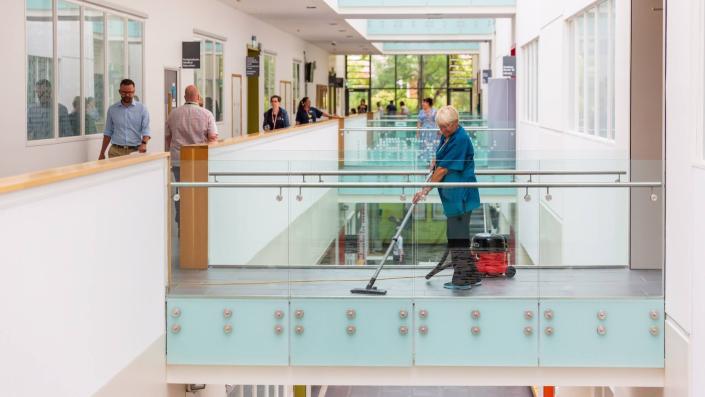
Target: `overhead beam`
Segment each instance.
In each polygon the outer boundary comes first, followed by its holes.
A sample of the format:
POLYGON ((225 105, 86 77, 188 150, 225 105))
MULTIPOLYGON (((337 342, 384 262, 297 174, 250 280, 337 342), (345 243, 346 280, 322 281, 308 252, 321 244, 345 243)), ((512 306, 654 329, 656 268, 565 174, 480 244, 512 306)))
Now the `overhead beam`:
POLYGON ((516 7, 512 6, 499 7, 445 6, 429 7, 425 6, 421 7, 407 7, 378 6, 374 7, 337 7, 335 10, 341 17, 349 19, 408 19, 431 18, 437 18, 441 19, 450 18, 513 18, 516 13, 516 7))
POLYGON ((435 35, 429 35, 425 34, 417 35, 405 35, 370 35, 366 36, 366 39, 372 42, 377 42, 381 43, 390 42, 417 42, 421 43, 444 42, 489 42, 493 39, 493 35, 455 35, 451 34, 435 35))

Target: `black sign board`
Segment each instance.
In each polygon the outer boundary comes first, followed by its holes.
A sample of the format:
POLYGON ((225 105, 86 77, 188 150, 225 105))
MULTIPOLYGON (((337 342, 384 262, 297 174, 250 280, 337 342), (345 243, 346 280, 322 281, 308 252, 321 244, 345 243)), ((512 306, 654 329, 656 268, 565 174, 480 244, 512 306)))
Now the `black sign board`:
POLYGON ((492 70, 490 69, 485 69, 483 70, 482 71, 482 80, 483 84, 488 84, 488 80, 492 77, 492 70))
POLYGON ((200 69, 201 65, 201 61, 200 57, 201 53, 200 49, 201 41, 195 41, 191 42, 182 42, 182 69, 200 69))
POLYGON ((259 76, 260 66, 260 61, 259 57, 253 57, 247 56, 246 59, 246 76, 259 76))
POLYGON ((512 56, 504 56, 503 59, 503 77, 515 78, 516 76, 516 57, 512 56))

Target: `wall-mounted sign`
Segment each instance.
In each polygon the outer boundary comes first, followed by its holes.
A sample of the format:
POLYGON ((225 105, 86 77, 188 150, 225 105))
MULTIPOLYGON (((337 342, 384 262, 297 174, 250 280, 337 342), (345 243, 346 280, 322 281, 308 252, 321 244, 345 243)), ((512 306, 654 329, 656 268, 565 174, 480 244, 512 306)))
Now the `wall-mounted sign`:
POLYGON ((182 42, 182 69, 200 69, 201 65, 201 53, 200 49, 201 41, 195 41, 191 42, 182 42))
POLYGON ((503 59, 503 77, 515 78, 516 76, 516 57, 512 56, 504 56, 503 59))
POLYGON ((482 83, 484 84, 488 84, 488 80, 492 77, 492 70, 490 69, 485 69, 483 70, 482 71, 482 83))
POLYGON ((246 59, 246 76, 259 76, 260 66, 260 61, 259 57, 255 57, 247 56, 246 59))

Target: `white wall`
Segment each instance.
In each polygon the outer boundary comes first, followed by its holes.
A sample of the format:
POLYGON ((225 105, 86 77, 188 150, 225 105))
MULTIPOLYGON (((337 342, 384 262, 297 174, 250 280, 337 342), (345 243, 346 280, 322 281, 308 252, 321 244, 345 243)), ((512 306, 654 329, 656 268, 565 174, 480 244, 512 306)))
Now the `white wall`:
MULTIPOLYGON (((318 257, 335 235, 337 228, 337 206, 330 204, 331 196, 327 194, 331 189, 303 189, 303 201, 297 201, 298 189, 284 189, 282 202, 276 200, 278 189, 244 188, 240 189, 211 189, 209 193, 209 259, 211 265, 256 264, 279 265, 289 264, 291 260, 304 260, 318 257), (296 228, 292 227, 302 215, 308 212, 313 218, 299 223, 303 226, 296 228), (261 254, 264 249, 279 252, 276 256, 261 254), (323 233, 311 233, 310 228, 325 228, 323 233), (309 212, 313 206, 318 206, 322 213, 309 212), (273 259, 286 262, 273 263, 273 259), (287 238, 279 238, 283 233, 287 238), (305 237, 296 233, 306 233, 305 237)), ((214 171, 278 171, 337 170, 338 125, 337 120, 302 128, 298 130, 239 144, 211 148, 209 154, 209 170, 214 171)), ((220 182, 302 182, 300 177, 277 177, 218 177, 220 182)), ((325 181, 336 181, 331 177, 326 177, 325 181)), ((307 181, 316 181, 312 176, 307 181)))
POLYGON ((703 87, 705 71, 702 55, 705 12, 704 6, 700 0, 667 1, 666 48, 666 222, 666 311, 669 317, 669 329, 666 350, 667 396, 701 396, 705 388, 705 379, 702 375, 705 371, 705 312, 701 304, 705 301, 705 273, 702 237, 705 233, 705 169, 701 151, 703 128, 703 87))
MULTIPOLYGON (((221 136, 226 137, 231 134, 231 106, 230 77, 233 73, 245 75, 246 44, 250 41, 251 35, 256 35, 263 48, 277 54, 275 84, 277 90, 280 80, 292 80, 292 59, 303 60, 306 50, 306 59, 317 63, 313 83, 308 83, 308 94, 315 103, 315 84, 327 84, 328 53, 272 26, 240 12, 218 0, 206 0, 197 2, 185 0, 123 0, 119 5, 148 15, 145 26, 145 84, 143 101, 150 111, 153 139, 149 146, 149 151, 161 151, 164 145, 163 134, 164 115, 163 82, 164 67, 179 67, 181 62, 181 42, 194 40, 193 29, 210 32, 227 38, 225 45, 225 90, 224 123, 220 124, 221 136)), ((19 173, 96 159, 102 136, 51 144, 26 142, 26 92, 25 71, 26 67, 24 1, 12 1, 4 5, 4 22, 0 28, 3 37, 15 39, 3 40, 0 44, 1 51, 11 55, 3 65, 5 76, 12 76, 6 83, 7 92, 14 93, 3 102, 0 112, 4 132, 0 136, 0 146, 3 150, 0 160, 0 177, 19 173)), ((193 71, 183 71, 182 76, 180 97, 186 84, 193 83, 193 71)), ((247 100, 243 98, 243 126, 247 125, 247 100)), ((248 86, 243 81, 243 96, 248 86)))
POLYGON ((131 395, 165 396, 164 308, 166 275, 166 206, 167 158, 161 158, 150 162, 38 187, 0 195, 0 239, 3 243, 0 252, 0 264, 5 282, 0 290, 0 315, 3 325, 0 329, 0 379, 4 395, 16 396, 49 394, 57 396, 92 396, 118 378, 132 385, 131 395), (145 370, 138 374, 129 370, 134 364, 145 370), (132 373, 127 382, 121 374, 132 373))
MULTIPOLYGON (((569 32, 566 20, 594 2, 590 0, 559 1, 555 0, 518 0, 517 5, 516 33, 518 90, 517 95, 517 168, 584 170, 618 169, 629 170, 629 81, 630 5, 624 1, 616 1, 615 64, 615 98, 616 128, 614 140, 595 138, 571 131, 569 116, 570 105, 569 32), (528 122, 523 119, 523 80, 525 73, 522 69, 523 45, 539 37, 539 123, 528 122)), ((550 202, 543 199, 545 192, 534 192, 531 202, 519 201, 519 241, 535 263, 542 261, 539 240, 561 245, 549 252, 562 252, 562 265, 626 265, 628 261, 628 219, 629 209, 627 190, 554 190, 550 192, 554 198, 550 202), (541 227, 539 214, 553 216, 562 226, 553 230, 560 230, 560 236, 541 227)), ((615 178, 593 178, 584 180, 597 181, 611 181, 615 178)), ((543 182, 557 179, 541 178, 543 182)), ((581 180, 570 176, 570 181, 581 180)), ((503 29, 506 36, 508 27, 503 29)))

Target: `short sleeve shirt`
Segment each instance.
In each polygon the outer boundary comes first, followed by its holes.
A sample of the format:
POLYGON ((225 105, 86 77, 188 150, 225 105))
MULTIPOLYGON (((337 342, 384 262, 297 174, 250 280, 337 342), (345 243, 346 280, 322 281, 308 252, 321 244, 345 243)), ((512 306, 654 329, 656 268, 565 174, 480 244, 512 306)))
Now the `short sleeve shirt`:
POLYGON ((435 122, 436 111, 435 109, 431 109, 430 115, 423 110, 420 111, 418 115, 418 120, 421 124, 421 128, 426 129, 433 129, 437 128, 436 121, 435 122))
POLYGON ((317 120, 323 116, 323 112, 316 108, 311 107, 308 112, 301 110, 297 112, 296 118, 296 122, 299 124, 315 123, 317 120))
MULTIPOLYGON (((441 182, 477 182, 474 163, 474 152, 471 139, 462 126, 446 140, 446 136, 441 136, 439 145, 436 151, 436 165, 449 170, 441 182)), ((467 213, 480 206, 479 190, 475 188, 440 188, 439 191, 445 216, 455 216, 467 213)))

